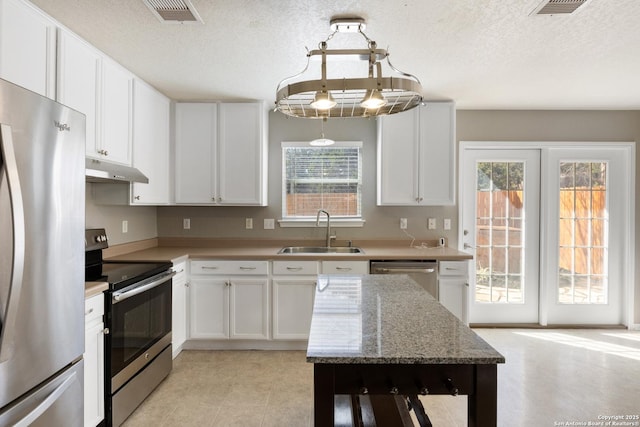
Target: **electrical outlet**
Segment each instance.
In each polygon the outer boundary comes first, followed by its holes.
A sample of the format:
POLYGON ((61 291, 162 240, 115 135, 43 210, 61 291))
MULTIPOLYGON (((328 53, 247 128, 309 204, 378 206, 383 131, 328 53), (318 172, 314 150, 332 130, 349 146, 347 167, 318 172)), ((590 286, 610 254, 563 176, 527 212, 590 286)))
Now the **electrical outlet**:
POLYGON ((246 218, 245 221, 245 229, 253 229, 253 218, 246 218))
POLYGON ((444 230, 451 230, 451 219, 445 217, 443 226, 444 230))
POLYGON ((264 219, 264 224, 263 228, 266 229, 274 229, 275 227, 275 220, 273 219, 264 219))
POLYGON ((190 229, 190 219, 188 218, 183 218, 183 229, 187 230, 190 229))
POLYGON ((436 228, 436 218, 428 218, 428 229, 431 230, 435 230, 436 228))
POLYGON ((407 229, 407 218, 400 218, 400 229, 407 229))
POLYGON ((127 233, 128 231, 128 222, 127 220, 123 220, 122 223, 122 233, 127 233))

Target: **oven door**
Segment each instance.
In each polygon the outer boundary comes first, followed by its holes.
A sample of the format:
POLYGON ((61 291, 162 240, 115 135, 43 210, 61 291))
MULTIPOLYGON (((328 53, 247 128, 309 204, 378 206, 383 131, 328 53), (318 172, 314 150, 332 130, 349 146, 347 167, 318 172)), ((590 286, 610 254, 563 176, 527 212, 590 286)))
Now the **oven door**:
POLYGON ((169 271, 145 280, 118 291, 111 292, 107 302, 107 322, 109 329, 106 351, 107 367, 106 372, 111 374, 106 383, 110 385, 110 394, 114 393, 140 370, 150 362, 164 349, 171 344, 172 286, 172 276, 176 273, 169 271))

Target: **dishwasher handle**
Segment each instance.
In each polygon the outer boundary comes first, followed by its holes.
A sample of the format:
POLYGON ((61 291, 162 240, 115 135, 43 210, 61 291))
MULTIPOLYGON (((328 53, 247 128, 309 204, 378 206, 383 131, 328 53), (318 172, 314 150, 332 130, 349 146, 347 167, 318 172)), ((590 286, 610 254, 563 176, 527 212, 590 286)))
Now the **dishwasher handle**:
POLYGON ((391 267, 377 267, 373 269, 373 274, 382 274, 405 273, 425 273, 427 274, 436 272, 434 268, 421 268, 399 267, 395 268, 391 267))

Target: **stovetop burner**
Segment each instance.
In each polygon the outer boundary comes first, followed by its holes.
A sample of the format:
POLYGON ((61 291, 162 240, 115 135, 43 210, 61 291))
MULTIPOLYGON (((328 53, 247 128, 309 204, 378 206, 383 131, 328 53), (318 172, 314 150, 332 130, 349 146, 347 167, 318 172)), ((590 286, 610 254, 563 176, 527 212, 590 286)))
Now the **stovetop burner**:
POLYGON ((109 282, 109 291, 119 290, 137 282, 161 273, 171 268, 172 264, 168 262, 119 262, 103 261, 102 256, 102 250, 108 248, 108 241, 104 229, 87 229, 85 233, 85 281, 109 282))

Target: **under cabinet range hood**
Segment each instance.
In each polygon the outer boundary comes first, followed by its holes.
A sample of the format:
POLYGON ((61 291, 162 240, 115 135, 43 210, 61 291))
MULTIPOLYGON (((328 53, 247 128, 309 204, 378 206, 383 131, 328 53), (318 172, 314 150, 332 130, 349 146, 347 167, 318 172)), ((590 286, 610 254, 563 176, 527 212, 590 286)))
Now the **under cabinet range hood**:
POLYGON ((124 184, 133 182, 142 183, 148 183, 149 181, 147 177, 136 168, 95 159, 86 158, 86 182, 99 183, 122 183, 124 184))

